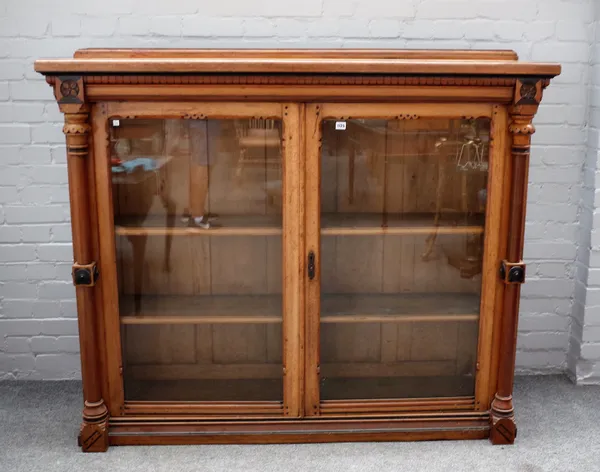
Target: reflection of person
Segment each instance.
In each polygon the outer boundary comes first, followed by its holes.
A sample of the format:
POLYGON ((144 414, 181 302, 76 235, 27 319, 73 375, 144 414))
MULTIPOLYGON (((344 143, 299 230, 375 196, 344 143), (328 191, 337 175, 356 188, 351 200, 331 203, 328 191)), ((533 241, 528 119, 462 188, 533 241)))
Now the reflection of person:
POLYGON ((190 153, 189 186, 189 215, 184 215, 183 221, 189 225, 209 229, 216 216, 208 213, 208 201, 210 174, 210 158, 216 156, 215 144, 219 129, 219 120, 192 120, 189 125, 190 153))

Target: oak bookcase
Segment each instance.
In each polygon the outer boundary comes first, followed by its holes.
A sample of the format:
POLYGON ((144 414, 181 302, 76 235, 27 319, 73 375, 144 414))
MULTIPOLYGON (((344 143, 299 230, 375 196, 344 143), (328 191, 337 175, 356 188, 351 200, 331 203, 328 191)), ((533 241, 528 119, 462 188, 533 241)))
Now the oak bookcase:
POLYGON ((35 67, 52 87, 65 120, 74 253, 73 280, 76 286, 81 346, 84 406, 79 442, 84 451, 104 451, 111 444, 254 443, 489 438, 495 443, 513 443, 516 433, 512 395, 520 285, 526 276, 522 255, 530 137, 535 130, 532 122, 543 93, 561 66, 520 62, 512 51, 90 49, 77 51, 72 59, 38 60, 35 67))

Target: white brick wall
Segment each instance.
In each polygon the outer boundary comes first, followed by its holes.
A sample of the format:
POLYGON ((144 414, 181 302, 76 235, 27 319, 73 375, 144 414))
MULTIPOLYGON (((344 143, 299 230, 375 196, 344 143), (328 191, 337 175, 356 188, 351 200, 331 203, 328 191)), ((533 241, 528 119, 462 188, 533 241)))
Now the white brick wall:
POLYGON ((588 147, 584 162, 583 186, 581 191, 579 244, 576 261, 574 305, 567 360, 569 373, 578 383, 600 383, 600 171, 600 25, 600 7, 596 6, 595 16, 596 28, 592 36, 592 42, 589 92, 588 147))
MULTIPOLYGON (((68 57, 79 47, 281 47, 514 48, 523 60, 560 61, 565 70, 548 89, 536 123, 538 130, 533 139, 530 195, 525 256, 529 266, 529 283, 524 286, 517 360, 519 370, 551 372, 565 370, 575 286, 574 263, 581 236, 578 230, 582 213, 577 206, 582 196, 582 169, 586 152, 591 43, 593 38, 594 0, 402 0, 304 0, 300 2, 223 0, 208 2, 193 0, 105 0, 101 2, 74 2, 70 0, 1 0, 0 5, 0 378, 69 378, 79 376, 74 293, 67 280, 71 255, 66 184, 67 178, 61 120, 50 89, 31 67, 36 57, 68 57)), ((600 312, 585 317, 600 326, 600 312)), ((597 355, 597 348, 591 347, 584 352, 597 355)), ((594 94, 594 104, 600 104, 600 94, 594 94)))

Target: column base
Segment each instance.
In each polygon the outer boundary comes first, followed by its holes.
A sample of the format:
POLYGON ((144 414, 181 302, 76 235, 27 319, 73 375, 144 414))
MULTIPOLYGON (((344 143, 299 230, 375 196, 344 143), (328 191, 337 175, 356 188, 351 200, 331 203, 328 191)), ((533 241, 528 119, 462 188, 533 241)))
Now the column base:
POLYGON ((512 403, 512 396, 503 397, 496 394, 491 406, 490 431, 490 440, 493 445, 502 445, 513 444, 517 435, 517 428, 514 415, 514 409, 512 403))
POLYGON ((83 452, 105 452, 108 448, 109 444, 108 437, 108 411, 102 399, 98 402, 92 403, 84 402, 83 419, 78 438, 78 444, 81 448, 83 452))

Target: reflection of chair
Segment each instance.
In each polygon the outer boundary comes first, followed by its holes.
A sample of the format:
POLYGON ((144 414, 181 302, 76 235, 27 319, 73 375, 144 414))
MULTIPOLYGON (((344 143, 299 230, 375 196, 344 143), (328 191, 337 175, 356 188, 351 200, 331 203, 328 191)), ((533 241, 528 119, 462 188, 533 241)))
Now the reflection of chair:
POLYGON ((375 175, 377 158, 380 156, 386 157, 386 164, 389 157, 386 144, 387 142, 388 125, 387 121, 381 120, 363 120, 357 119, 346 122, 348 137, 348 203, 353 205, 354 201, 355 174, 356 156, 360 153, 364 153, 369 171, 371 175, 375 175))
POLYGON ((239 160, 235 172, 236 178, 241 178, 244 171, 248 166, 255 166, 261 168, 271 168, 276 170, 278 174, 278 178, 274 179, 267 179, 266 186, 266 192, 272 204, 281 194, 282 169, 281 164, 281 143, 282 139, 279 124, 276 120, 264 119, 237 120, 235 126, 240 154, 239 160))
POLYGON ((249 120, 237 120, 235 126, 237 139, 240 150, 240 157, 236 171, 236 176, 240 177, 245 167, 248 165, 268 166, 280 168, 281 164, 281 133, 277 120, 251 119, 249 120), (261 151, 263 155, 255 155, 261 151), (273 149, 273 153, 268 151, 273 149))

